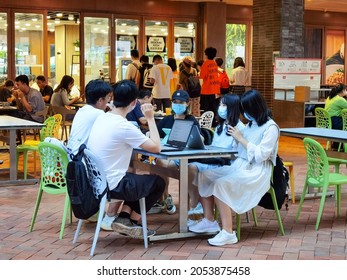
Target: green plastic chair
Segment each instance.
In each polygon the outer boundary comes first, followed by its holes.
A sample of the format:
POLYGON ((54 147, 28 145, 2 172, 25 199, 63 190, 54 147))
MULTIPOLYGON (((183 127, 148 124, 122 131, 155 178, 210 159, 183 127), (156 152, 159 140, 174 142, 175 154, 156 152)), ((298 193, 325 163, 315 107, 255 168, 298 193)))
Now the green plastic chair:
MULTIPOLYGON (((282 221, 278 207, 277 202, 277 201, 274 189, 271 185, 268 193, 270 193, 272 200, 273 203, 275 208, 275 212, 278 223, 279 228, 282 236, 286 235, 285 234, 285 233, 282 221)), ((238 240, 240 240, 241 226, 241 216, 240 214, 236 214, 236 233, 238 240)), ((252 210, 252 214, 255 226, 258 226, 258 222, 256 214, 256 208, 253 208, 252 210)))
POLYGON ((38 150, 41 160, 41 174, 40 185, 32 219, 29 231, 31 232, 33 229, 43 193, 52 194, 65 194, 65 201, 63 214, 61 227, 60 232, 60 240, 63 237, 67 214, 70 208, 69 219, 70 217, 70 225, 72 220, 72 214, 69 197, 67 192, 66 173, 68 161, 68 157, 66 152, 60 147, 56 145, 49 143, 45 142, 41 142, 38 146, 38 150))
MULTIPOLYGON (((315 109, 316 123, 316 127, 319 128, 326 128, 331 129, 332 127, 331 117, 330 117, 328 113, 325 109, 320 107, 316 107, 315 109)), ((326 150, 328 150, 330 145, 330 141, 327 141, 326 148, 326 150)))
POLYGON ((62 116, 59 114, 53 116, 46 119, 44 123, 44 127, 41 128, 40 133, 40 140, 27 140, 22 144, 17 146, 16 149, 16 157, 17 171, 18 169, 18 165, 19 157, 20 153, 23 153, 23 167, 24 179, 27 179, 27 170, 28 156, 28 152, 33 151, 34 153, 34 170, 36 173, 36 153, 38 149, 38 145, 39 143, 44 141, 47 137, 55 137, 57 136, 62 119, 62 116))
MULTIPOLYGON (((343 145, 344 149, 344 153, 333 151, 326 151, 328 158, 329 165, 333 165, 335 168, 335 172, 338 173, 339 173, 339 169, 341 164, 346 164, 346 168, 347 166, 347 145, 345 144, 343 145)), ((343 130, 347 131, 347 109, 343 109, 341 112, 341 113, 343 124, 342 130, 343 130)), ((338 149, 339 152, 341 149, 341 142, 338 149)))
POLYGON ((306 153, 307 163, 307 173, 301 198, 299 204, 296 216, 296 221, 298 220, 305 197, 308 191, 308 187, 316 188, 322 192, 315 229, 318 230, 321 218, 323 213, 328 187, 335 185, 336 187, 335 196, 336 194, 337 210, 337 216, 340 217, 341 189, 341 184, 347 184, 347 176, 337 173, 333 173, 329 171, 329 166, 328 159, 326 153, 321 144, 313 139, 307 137, 303 140, 306 153))

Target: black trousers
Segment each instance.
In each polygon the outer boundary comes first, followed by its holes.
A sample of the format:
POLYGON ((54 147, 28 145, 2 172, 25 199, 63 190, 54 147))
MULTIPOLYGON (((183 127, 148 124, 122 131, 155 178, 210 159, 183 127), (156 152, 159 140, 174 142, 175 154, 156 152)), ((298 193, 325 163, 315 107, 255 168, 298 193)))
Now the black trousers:
POLYGON ((164 191, 165 185, 165 181, 160 176, 151 174, 147 175, 140 175, 127 172, 125 176, 121 180, 116 188, 110 191, 111 198, 124 200, 124 204, 130 207, 134 211, 140 215, 140 210, 139 199, 145 197, 146 201, 146 212, 148 212, 154 204, 162 195, 164 191))

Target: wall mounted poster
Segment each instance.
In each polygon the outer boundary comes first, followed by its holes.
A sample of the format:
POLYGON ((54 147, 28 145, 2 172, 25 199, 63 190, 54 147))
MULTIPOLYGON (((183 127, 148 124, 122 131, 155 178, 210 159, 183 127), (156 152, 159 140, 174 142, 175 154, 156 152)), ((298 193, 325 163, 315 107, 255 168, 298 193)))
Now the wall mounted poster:
POLYGON ((176 43, 179 43, 180 45, 180 52, 183 53, 193 53, 193 38, 183 37, 178 37, 180 38, 176 38, 176 43))
POLYGON ((166 43, 165 37, 149 36, 147 38, 147 51, 150 52, 163 52, 165 51, 166 43))
POLYGON ((274 77, 274 88, 293 89, 297 86, 308 86, 312 89, 319 89, 321 84, 321 59, 304 59, 278 58, 275 60, 274 77))
POLYGON ((344 83, 344 70, 345 58, 344 60, 345 50, 344 46, 345 38, 345 30, 334 30, 328 29, 326 32, 325 58, 325 75, 326 81, 325 81, 327 85, 334 85, 338 83, 344 83))

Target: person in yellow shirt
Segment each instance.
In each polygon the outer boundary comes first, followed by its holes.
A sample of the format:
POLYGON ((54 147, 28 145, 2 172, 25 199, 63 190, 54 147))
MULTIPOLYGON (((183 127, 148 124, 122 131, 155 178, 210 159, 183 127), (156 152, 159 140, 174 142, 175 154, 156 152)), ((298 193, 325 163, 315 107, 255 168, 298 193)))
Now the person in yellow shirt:
POLYGON ((172 73, 172 77, 170 81, 170 99, 171 99, 173 92, 177 90, 178 82, 179 70, 178 72, 176 60, 175 58, 168 58, 168 62, 167 64, 171 67, 172 73))

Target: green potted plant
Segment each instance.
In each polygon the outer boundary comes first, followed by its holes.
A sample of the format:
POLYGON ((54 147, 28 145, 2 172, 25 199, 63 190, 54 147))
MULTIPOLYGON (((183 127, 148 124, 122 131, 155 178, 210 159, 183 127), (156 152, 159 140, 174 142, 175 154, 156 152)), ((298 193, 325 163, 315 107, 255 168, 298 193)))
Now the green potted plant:
POLYGON ((77 38, 73 43, 74 47, 75 47, 75 51, 78 52, 80 51, 80 42, 77 38))

